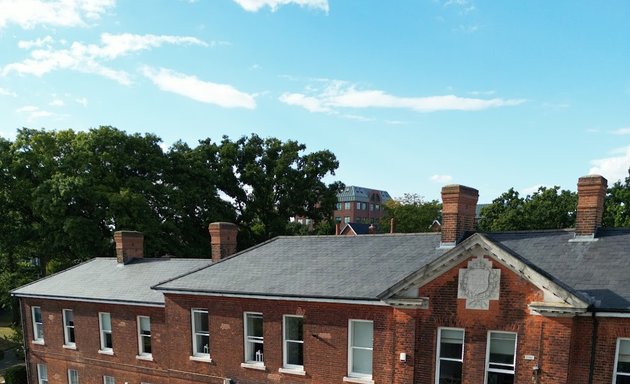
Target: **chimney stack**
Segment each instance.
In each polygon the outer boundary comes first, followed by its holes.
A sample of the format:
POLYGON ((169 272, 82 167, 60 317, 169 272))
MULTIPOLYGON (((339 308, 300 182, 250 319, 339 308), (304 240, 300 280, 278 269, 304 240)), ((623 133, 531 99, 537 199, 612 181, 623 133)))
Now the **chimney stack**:
POLYGON ((341 229, 341 225, 338 221, 335 225, 335 235, 340 235, 341 229))
POLYGON ((227 222, 214 222, 209 225, 209 231, 211 238, 211 253, 213 262, 216 262, 233 254, 236 253, 237 247, 237 238, 238 228, 235 224, 227 222))
POLYGON ((143 258, 143 254, 144 236, 142 232, 120 230, 114 233, 114 238, 116 245, 116 252, 117 262, 124 265, 135 259, 139 259, 143 258))
POLYGON ((461 185, 447 185, 443 187, 441 192, 443 205, 442 210, 441 243, 440 247, 451 247, 456 245, 466 233, 474 230, 477 203, 478 199, 478 190, 461 185))
POLYGON ((576 219, 576 238, 587 239, 594 239, 596 231, 601 225, 604 208, 604 202, 607 190, 607 179, 599 175, 589 175, 578 178, 578 201, 576 219))

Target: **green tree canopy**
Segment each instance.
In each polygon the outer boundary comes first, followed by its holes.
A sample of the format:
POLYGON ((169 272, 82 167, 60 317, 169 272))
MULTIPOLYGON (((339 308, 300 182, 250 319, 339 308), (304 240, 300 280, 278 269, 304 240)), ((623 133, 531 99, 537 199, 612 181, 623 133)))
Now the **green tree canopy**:
POLYGON ((430 227, 434 220, 440 220, 440 216, 441 204, 437 201, 424 201, 422 197, 417 194, 412 194, 406 193, 401 198, 389 200, 384 203, 384 215, 380 222, 379 230, 382 232, 389 232, 391 219, 395 219, 395 232, 400 233, 405 233, 426 232, 430 231, 430 227))
POLYGON ((628 177, 625 178, 625 181, 617 181, 608 189, 606 197, 603 219, 603 226, 610 227, 630 227, 630 167, 628 170, 628 177))

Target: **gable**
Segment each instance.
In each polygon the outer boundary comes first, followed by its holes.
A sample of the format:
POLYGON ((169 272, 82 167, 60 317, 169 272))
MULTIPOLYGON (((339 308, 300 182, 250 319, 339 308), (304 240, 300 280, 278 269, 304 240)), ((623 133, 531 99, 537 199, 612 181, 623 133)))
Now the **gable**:
POLYGON ((499 291, 502 276, 500 268, 521 278, 542 292, 541 298, 528 302, 529 309, 536 313, 549 315, 558 314, 572 314, 585 312, 591 303, 565 284, 526 260, 512 253, 491 241, 481 234, 474 234, 458 245, 426 265, 383 294, 381 299, 393 305, 401 305, 399 301, 422 303, 421 307, 428 307, 430 297, 418 297, 422 288, 447 273, 453 275, 457 281, 456 298, 466 299, 466 307, 470 309, 486 309, 490 300, 500 300, 499 291))

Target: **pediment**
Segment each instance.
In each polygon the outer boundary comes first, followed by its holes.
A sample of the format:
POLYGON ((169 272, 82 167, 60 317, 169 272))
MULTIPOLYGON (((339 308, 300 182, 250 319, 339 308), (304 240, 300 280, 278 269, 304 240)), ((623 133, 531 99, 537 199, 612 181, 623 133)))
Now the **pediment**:
POLYGON ((423 307, 427 307, 430 298, 418 298, 418 292, 420 288, 454 268, 465 260, 470 259, 467 268, 459 271, 458 298, 467 300, 466 307, 473 309, 487 309, 488 301, 500 299, 498 295, 498 286, 501 277, 498 270, 492 270, 490 260, 495 261, 530 283, 542 291, 544 295, 544 300, 530 303, 529 307, 532 312, 546 315, 563 314, 573 314, 585 312, 590 304, 588 300, 557 279, 521 257, 500 246, 481 234, 474 234, 462 242, 385 292, 381 295, 381 299, 386 302, 394 302, 401 299, 409 300, 414 298, 423 300, 423 307))

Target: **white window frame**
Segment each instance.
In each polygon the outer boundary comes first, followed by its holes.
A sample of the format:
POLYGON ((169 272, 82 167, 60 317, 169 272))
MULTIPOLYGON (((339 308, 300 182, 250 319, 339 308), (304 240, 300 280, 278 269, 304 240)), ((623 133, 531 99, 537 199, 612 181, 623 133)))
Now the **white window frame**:
POLYGON ((193 357, 209 359, 210 357, 209 347, 210 347, 209 323, 208 310, 199 308, 192 308, 191 311, 192 349, 192 355, 193 357), (195 316, 198 314, 205 314, 208 321, 206 324, 207 331, 201 331, 196 329, 196 325, 195 316), (197 337, 200 336, 204 336, 208 337, 208 343, 206 352, 198 352, 197 337))
POLYGON ((630 338, 617 338, 615 356, 613 370, 613 384, 615 384, 617 380, 617 376, 621 376, 626 377, 630 376, 630 373, 626 372, 618 372, 618 365, 619 361, 620 351, 621 342, 623 341, 630 342, 630 338))
POLYGON ((512 374, 515 378, 516 359, 516 355, 518 347, 518 335, 516 332, 498 331, 488 331, 487 337, 486 352, 485 376, 484 383, 488 383, 489 372, 503 373, 508 374, 512 374), (491 336, 493 334, 510 334, 515 336, 514 343, 513 364, 509 364, 493 363, 494 364, 502 365, 506 367, 512 367, 512 369, 505 369, 489 368, 490 364, 491 336))
POLYGON ((462 364, 462 371, 463 369, 463 362, 465 343, 465 329, 460 328, 444 327, 439 327, 437 336, 436 359, 436 363, 435 384, 439 384, 440 374, 440 366, 442 361, 447 361, 458 362, 462 364), (440 358, 441 350, 442 330, 461 331, 463 333, 462 342, 462 351, 460 359, 448 358, 440 358))
POLYGON ((290 343, 296 344, 300 344, 302 349, 302 357, 304 354, 304 334, 303 330, 304 322, 304 317, 296 315, 283 315, 283 326, 282 330, 283 340, 283 368, 287 370, 297 371, 304 372, 304 365, 289 364, 287 361, 288 355, 288 347, 290 343), (302 319, 302 340, 293 340, 287 339, 287 330, 288 328, 287 323, 288 319, 302 319))
POLYGON ((37 364, 38 382, 38 384, 48 384, 48 378, 47 365, 45 364, 37 364))
POLYGON ((264 321, 263 314, 258 312, 244 312, 244 360, 246 364, 253 365, 264 366, 264 351, 261 355, 260 360, 255 359, 253 360, 248 359, 252 348, 251 344, 263 344, 263 352, 264 350, 264 321), (263 323, 263 337, 253 336, 249 336, 248 331, 248 321, 247 321, 249 317, 253 317, 260 318, 263 323))
POLYGON ((99 325, 100 347, 100 352, 110 353, 113 352, 112 326, 111 313, 107 312, 99 312, 99 325), (109 319, 109 330, 105 329, 104 324, 105 323, 103 319, 106 314, 109 319), (109 335, 112 344, 111 348, 106 345, 106 335, 109 335))
POLYGON ((114 384, 116 383, 115 378, 116 377, 105 375, 103 377, 103 384, 114 384))
POLYGON ((79 375, 78 370, 74 369, 68 369, 68 384, 79 384, 79 375))
POLYGON ((76 348, 76 337, 75 328, 74 311, 71 309, 63 309, 62 312, 63 325, 64 335, 64 347, 72 348, 76 348), (70 340, 71 335, 74 340, 70 340), (71 324, 68 322, 71 320, 71 324))
POLYGON ((37 306, 33 306, 31 309, 32 322, 33 338, 33 342, 35 343, 44 344, 43 318, 43 313, 42 315, 41 307, 37 306), (36 322, 36 312, 40 313, 39 314, 40 322, 36 322), (41 333, 41 337, 37 336, 41 333))
POLYGON ((151 332, 151 320, 149 316, 137 316, 137 323, 138 345, 138 356, 142 358, 152 358, 152 353, 153 347, 151 337, 152 337, 151 332), (149 325, 149 335, 142 334, 142 323, 141 319, 145 319, 144 318, 148 319, 149 325), (149 338, 149 344, 151 347, 151 352, 145 352, 144 347, 143 338, 149 338))
POLYGON ((355 323, 368 323, 372 324, 372 336, 374 331, 374 322, 371 320, 353 319, 349 319, 348 324, 348 378, 359 378, 363 380, 372 380, 373 372, 373 366, 374 358, 373 354, 374 344, 374 337, 372 337, 372 348, 362 347, 355 347, 352 340, 353 328, 355 323), (353 359, 354 349, 369 350, 372 354, 372 373, 368 374, 353 371, 353 359))

